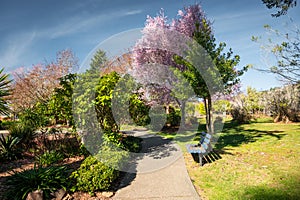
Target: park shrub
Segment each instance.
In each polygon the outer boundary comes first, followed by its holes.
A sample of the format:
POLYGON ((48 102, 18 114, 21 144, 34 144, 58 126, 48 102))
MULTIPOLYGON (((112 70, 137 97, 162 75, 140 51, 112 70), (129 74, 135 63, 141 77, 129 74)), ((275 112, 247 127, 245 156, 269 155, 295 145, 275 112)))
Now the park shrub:
POLYGON ((49 117, 47 117, 45 113, 46 113, 47 106, 41 103, 37 103, 34 108, 30 109, 27 109, 17 115, 19 115, 19 118, 22 124, 28 125, 30 127, 37 128, 41 127, 46 126, 49 124, 49 117))
POLYGON ((18 145, 20 141, 21 140, 17 137, 9 135, 5 137, 4 135, 0 135, 0 160, 8 161, 9 160, 13 160, 17 159, 21 157, 21 152, 19 148, 18 149, 18 145))
POLYGON ((25 199, 30 192, 38 190, 42 190, 45 199, 50 199, 52 193, 61 188, 65 189, 69 186, 68 175, 67 177, 68 171, 65 166, 54 166, 43 168, 44 167, 39 167, 34 166, 34 168, 29 170, 24 170, 20 172, 14 172, 13 176, 9 176, 5 182, 5 184, 9 187, 5 194, 6 199, 22 200, 25 199))
POLYGON ((43 154, 36 157, 36 160, 39 166, 44 166, 46 167, 59 162, 63 160, 64 159, 64 155, 60 152, 53 150, 49 151, 47 151, 43 153, 43 154))
POLYGON ((78 134, 79 133, 73 133, 61 131, 63 130, 59 128, 42 128, 35 141, 37 147, 40 152, 54 151, 62 153, 65 157, 71 157, 81 155, 86 155, 88 154, 86 150, 82 144, 81 145, 81 140, 78 134))
POLYGON ((239 107, 234 107, 231 109, 231 113, 233 120, 239 123, 249 123, 252 117, 245 108, 239 107))
POLYGON ((71 187, 71 191, 75 192, 76 191, 80 191, 89 192, 92 196, 96 191, 103 190, 108 190, 113 182, 119 175, 119 171, 111 167, 110 167, 99 161, 94 157, 92 156, 88 156, 83 162, 79 168, 71 174, 70 178, 73 182, 73 186, 71 187))
POLYGON ((167 124, 170 124, 172 126, 179 126, 181 121, 181 113, 180 109, 175 109, 171 107, 170 106, 169 111, 170 111, 168 115, 167 116, 167 124))
POLYGON ((131 96, 130 101, 129 109, 130 115, 136 125, 143 126, 145 126, 149 124, 150 123, 150 119, 149 114, 150 106, 146 105, 144 101, 136 94, 135 94, 131 96))
POLYGON ((142 146, 141 144, 142 140, 142 139, 137 137, 131 136, 126 136, 126 137, 124 136, 122 140, 122 145, 125 151, 126 150, 130 152, 134 152, 137 153, 141 150, 142 146))

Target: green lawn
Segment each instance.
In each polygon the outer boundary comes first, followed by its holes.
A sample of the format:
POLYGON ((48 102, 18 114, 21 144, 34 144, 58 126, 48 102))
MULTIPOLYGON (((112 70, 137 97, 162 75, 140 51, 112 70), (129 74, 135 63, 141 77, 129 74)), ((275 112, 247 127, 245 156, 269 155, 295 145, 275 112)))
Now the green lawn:
POLYGON ((225 126, 215 147, 216 152, 221 158, 216 160, 201 167, 194 161, 189 153, 184 153, 188 171, 193 182, 203 199, 268 199, 300 199, 300 123, 288 124, 283 124, 267 123, 262 120, 258 120, 257 122, 243 125, 239 125, 228 122, 225 126))

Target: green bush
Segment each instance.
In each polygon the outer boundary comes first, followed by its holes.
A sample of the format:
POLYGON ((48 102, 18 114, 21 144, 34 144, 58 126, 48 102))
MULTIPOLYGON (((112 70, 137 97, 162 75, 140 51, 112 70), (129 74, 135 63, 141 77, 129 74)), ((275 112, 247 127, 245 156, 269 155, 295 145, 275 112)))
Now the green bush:
POLYGON ((239 123, 248 123, 250 122, 252 117, 245 108, 238 107, 234 107, 231 109, 231 113, 233 120, 239 123))
POLYGON ((64 159, 64 155, 61 153, 54 150, 50 151, 47 151, 41 155, 39 156, 37 156, 36 160, 38 164, 38 165, 43 166, 49 166, 63 160, 64 159))
POLYGON ((5 183, 9 188, 6 192, 5 195, 6 198, 11 200, 12 199, 17 200, 26 199, 27 195, 31 192, 39 189, 43 191, 44 198, 49 199, 52 193, 61 188, 65 189, 70 185, 68 180, 66 167, 62 166, 53 166, 45 168, 42 167, 38 168, 35 165, 34 169, 21 171, 22 172, 15 172, 12 176, 8 177, 5 183))
POLYGON ((108 190, 113 182, 119 175, 119 171, 118 171, 113 168, 109 167, 102 163, 98 161, 95 157, 91 156, 88 156, 83 162, 79 168, 79 169, 73 172, 70 177, 73 181, 74 185, 71 189, 71 191, 75 192, 76 191, 83 191, 88 192, 93 195, 95 191, 102 190, 108 190))
POLYGON ((27 109, 21 113, 19 113, 19 116, 21 123, 26 125, 30 127, 37 128, 45 126, 49 124, 49 119, 45 114, 47 111, 47 107, 46 105, 41 103, 37 103, 32 109, 27 109))
POLYGON ((170 124, 172 126, 179 126, 181 121, 181 113, 179 109, 175 109, 171 107, 170 108, 170 112, 167 116, 167 124, 170 124))
POLYGON ((6 136, 2 135, 0 137, 0 160, 14 160, 20 157, 21 157, 21 152, 17 145, 19 144, 20 140, 18 137, 16 137, 9 135, 5 137, 6 136))
POLYGON ((122 144, 122 145, 124 148, 124 150, 126 150, 130 152, 133 152, 137 153, 141 150, 142 146, 141 144, 142 140, 143 139, 132 136, 126 136, 128 137, 123 137, 122 144))
POLYGON ((130 115, 136 125, 143 126, 145 126, 149 124, 151 119, 150 120, 149 114, 150 106, 146 105, 144 101, 142 101, 140 97, 136 94, 135 94, 131 96, 130 101, 129 109, 130 115))
POLYGON ((16 121, 1 121, 0 119, 0 130, 8 130, 9 128, 17 123, 16 121))

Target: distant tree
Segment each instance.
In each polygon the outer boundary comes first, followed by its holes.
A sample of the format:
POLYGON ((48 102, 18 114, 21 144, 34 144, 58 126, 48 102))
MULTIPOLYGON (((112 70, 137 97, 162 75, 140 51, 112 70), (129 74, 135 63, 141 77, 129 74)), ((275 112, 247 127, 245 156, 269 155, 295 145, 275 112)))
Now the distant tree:
POLYGON ((70 73, 60 78, 60 86, 56 88, 55 89, 53 95, 47 104, 47 109, 48 107, 50 117, 54 119, 56 124, 57 121, 61 121, 67 124, 68 125, 73 125, 73 121, 72 102, 72 98, 75 80, 76 80, 76 74, 74 74, 70 73))
POLYGON ((38 103, 44 104, 48 102, 52 96, 55 89, 60 86, 60 78, 66 75, 70 72, 72 68, 77 66, 77 59, 71 50, 65 50, 57 53, 57 60, 49 64, 40 64, 34 65, 30 70, 19 69, 13 73, 14 81, 12 85, 12 93, 10 97, 13 111, 16 113, 23 111, 27 109, 32 109, 38 103))
POLYGON ((95 102, 95 108, 98 120, 99 120, 100 126, 102 130, 106 133, 117 132, 119 131, 119 127, 113 115, 112 108, 112 100, 114 89, 119 81, 120 77, 116 72, 112 72, 112 73, 105 75, 100 78, 99 82, 96 87, 95 102))
POLYGON ((10 86, 11 82, 11 80, 9 80, 9 75, 3 73, 4 68, 3 68, 1 69, 0 70, 0 114, 5 115, 7 115, 8 114, 10 109, 9 109, 8 105, 7 98, 10 94, 11 90, 10 86))
POLYGON ((245 105, 247 110, 253 114, 257 113, 262 109, 260 105, 261 93, 262 92, 258 92, 255 88, 249 87, 247 87, 247 95, 245 97, 245 105))
POLYGON ((108 58, 107 60, 106 54, 103 50, 99 49, 98 49, 93 56, 91 60, 90 67, 88 70, 88 71, 90 75, 94 74, 95 76, 99 77, 101 70, 102 69, 106 67, 107 67, 108 63, 108 58))
POLYGON ((96 88, 99 82, 101 75, 101 69, 104 69, 108 64, 108 60, 104 51, 100 50, 97 50, 94 55, 91 61, 90 66, 84 66, 88 68, 86 71, 77 75, 77 79, 75 80, 73 98, 72 97, 73 109, 73 115, 75 118, 77 129, 79 126, 90 127, 94 128, 95 124, 91 122, 95 121, 94 114, 95 110, 90 109, 96 104, 94 104, 96 88), (91 125, 87 125, 90 121, 91 125))
POLYGON ((299 83, 294 85, 290 85, 284 86, 280 88, 274 88, 267 92, 267 97, 268 103, 267 108, 270 112, 274 118, 274 122, 282 122, 280 121, 287 122, 291 121, 295 122, 300 121, 300 87, 299 83))
POLYGON ((300 88, 299 84, 292 84, 276 88, 272 88, 269 90, 258 92, 254 88, 248 87, 247 90, 247 94, 241 94, 237 95, 233 102, 232 115, 234 119, 240 122, 247 122, 252 118, 251 114, 260 113, 273 116, 275 122, 287 122, 291 121, 295 122, 300 121, 300 88))
POLYGON ((291 8, 296 6, 297 4, 297 0, 262 0, 262 1, 266 6, 269 10, 270 9, 276 8, 280 10, 276 12, 278 13, 272 14, 272 17, 278 17, 287 14, 288 10, 291 8))
POLYGON ((224 100, 216 100, 213 105, 213 110, 216 112, 221 113, 226 112, 226 113, 230 111, 231 107, 230 101, 226 100, 222 99, 224 100))

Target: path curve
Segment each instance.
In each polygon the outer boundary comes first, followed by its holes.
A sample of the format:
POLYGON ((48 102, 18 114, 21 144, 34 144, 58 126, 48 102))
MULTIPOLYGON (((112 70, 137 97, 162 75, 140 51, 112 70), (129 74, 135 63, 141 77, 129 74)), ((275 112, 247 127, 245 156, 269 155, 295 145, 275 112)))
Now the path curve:
POLYGON ((141 159, 137 160, 136 169, 137 173, 127 173, 124 178, 120 186, 120 188, 113 197, 114 200, 151 200, 161 199, 168 200, 199 200, 200 198, 193 185, 187 172, 183 156, 181 151, 177 144, 169 140, 164 139, 159 136, 150 134, 145 131, 135 131, 134 136, 143 138, 142 149, 144 155, 141 159), (166 163, 163 168, 161 163, 166 163), (144 169, 150 169, 147 171, 144 169))

